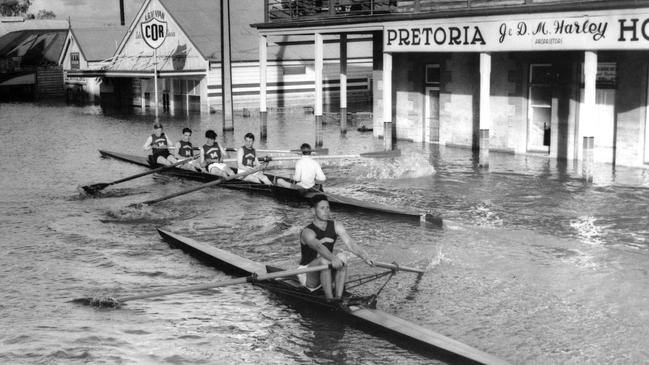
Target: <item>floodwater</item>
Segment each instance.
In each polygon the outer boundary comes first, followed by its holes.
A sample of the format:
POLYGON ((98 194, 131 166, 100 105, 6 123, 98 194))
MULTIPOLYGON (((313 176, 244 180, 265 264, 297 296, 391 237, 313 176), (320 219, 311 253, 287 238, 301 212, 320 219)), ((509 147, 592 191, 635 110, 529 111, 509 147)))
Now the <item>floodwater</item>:
MULTIPOLYGON (((263 262, 291 262, 298 256, 297 233, 310 220, 309 208, 286 206, 270 198, 216 188, 198 191, 145 209, 126 208, 130 204, 165 195, 198 184, 156 174, 107 188, 99 197, 87 198, 78 193, 77 186, 111 181, 143 171, 140 167, 109 159, 100 159, 97 148, 139 154, 151 127, 152 115, 101 111, 99 107, 20 103, 0 105, 0 142, 5 155, 2 165, 0 200, 0 364, 418 364, 443 363, 438 358, 342 323, 330 315, 300 310, 261 289, 245 285, 130 302, 119 309, 101 309, 70 303, 71 298, 124 296, 226 279, 226 275, 163 243, 154 230, 159 226, 263 262)), ((379 260, 429 269, 420 281, 408 273, 397 274, 381 293, 377 307, 517 364, 633 364, 649 362, 649 219, 649 170, 597 165, 594 183, 583 182, 578 164, 560 163, 540 157, 492 153, 489 170, 477 168, 470 150, 398 142, 403 155, 393 160, 336 161, 325 166, 329 191, 397 206, 408 206, 441 214, 446 219, 443 229, 420 226, 372 215, 334 212, 336 219, 343 222, 353 238, 379 260)), ((304 141, 314 141, 312 117, 300 110, 292 113, 270 112, 268 140, 257 147, 296 148, 304 141)), ((325 125, 324 145, 333 154, 381 150, 382 141, 353 130, 341 137, 336 122, 325 125)), ((175 140, 186 125, 195 130, 193 141, 202 145, 204 130, 214 127, 223 141, 218 115, 160 116, 166 130, 175 140)), ((238 146, 245 132, 258 130, 257 120, 236 115, 235 132, 225 135, 226 146, 238 146)), ((353 268, 353 273, 372 273, 360 263, 353 268)), ((289 164, 272 172, 289 175, 289 164)))

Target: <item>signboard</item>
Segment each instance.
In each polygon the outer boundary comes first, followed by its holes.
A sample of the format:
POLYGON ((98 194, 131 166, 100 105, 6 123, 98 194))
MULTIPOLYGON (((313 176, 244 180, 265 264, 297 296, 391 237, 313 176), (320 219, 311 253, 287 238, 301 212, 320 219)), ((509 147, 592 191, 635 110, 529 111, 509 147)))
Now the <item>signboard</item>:
POLYGON ((442 19, 431 19, 426 21, 390 24, 384 28, 384 52, 482 52, 515 51, 578 50, 626 50, 649 49, 649 9, 633 9, 620 11, 592 12, 587 15, 574 13, 522 14, 494 17, 442 19))
POLYGON ((166 38, 167 34, 167 22, 164 20, 165 16, 164 12, 157 10, 152 10, 144 15, 144 20, 141 24, 141 33, 142 37, 148 46, 154 49, 156 49, 160 47, 166 38))

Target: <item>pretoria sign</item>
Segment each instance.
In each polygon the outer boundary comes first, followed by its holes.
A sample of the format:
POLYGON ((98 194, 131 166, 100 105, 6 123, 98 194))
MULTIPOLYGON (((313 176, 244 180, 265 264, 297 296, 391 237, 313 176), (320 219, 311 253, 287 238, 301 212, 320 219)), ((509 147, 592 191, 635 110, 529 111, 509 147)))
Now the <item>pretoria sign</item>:
POLYGON ((414 23, 387 25, 384 30, 384 52, 481 52, 514 51, 577 50, 618 50, 649 49, 649 9, 635 9, 613 12, 593 12, 589 15, 560 13, 542 14, 532 17, 525 14, 513 15, 499 18, 491 17, 476 18, 436 19, 414 23))

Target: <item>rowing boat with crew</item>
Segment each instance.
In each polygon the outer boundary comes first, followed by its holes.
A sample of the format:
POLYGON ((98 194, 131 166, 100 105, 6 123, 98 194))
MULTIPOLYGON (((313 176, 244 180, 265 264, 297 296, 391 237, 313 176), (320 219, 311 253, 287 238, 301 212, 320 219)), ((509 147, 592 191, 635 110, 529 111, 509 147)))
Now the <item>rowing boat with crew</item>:
MULTIPOLYGON (((360 211, 385 215, 404 220, 425 222, 440 226, 442 225, 442 218, 436 215, 421 212, 410 209, 389 206, 325 192, 332 207, 353 211, 360 211)), ((282 202, 307 202, 314 194, 323 192, 317 191, 309 191, 274 185, 268 185, 235 179, 223 181, 220 186, 236 190, 241 190, 273 197, 282 202)), ((188 179, 205 183, 221 179, 221 177, 207 173, 176 167, 172 167, 159 171, 163 174, 188 179)), ((153 169, 158 167, 151 164, 147 157, 102 150, 98 150, 103 158, 112 158, 153 169)), ((265 174, 274 184, 279 177, 271 174, 265 174)), ((280 179, 291 180, 284 177, 280 179)), ((236 173, 236 168, 231 169, 236 173)))
POLYGON ((173 247, 179 248, 223 271, 238 276, 246 277, 246 281, 298 303, 313 305, 320 309, 338 314, 349 320, 353 324, 363 328, 373 329, 375 334, 400 338, 403 343, 421 350, 430 351, 453 362, 488 364, 507 364, 507 362, 497 357, 435 332, 429 329, 377 309, 376 300, 378 295, 387 282, 373 295, 359 296, 348 291, 371 280, 388 277, 387 281, 398 271, 422 272, 415 269, 403 268, 393 264, 382 264, 374 266, 389 268, 389 271, 363 277, 347 283, 343 300, 338 302, 327 301, 321 291, 312 292, 301 286, 295 276, 288 276, 281 273, 290 273, 280 268, 247 259, 230 252, 162 229, 157 229, 163 240, 173 247), (273 273, 277 273, 277 278, 269 279, 273 273))

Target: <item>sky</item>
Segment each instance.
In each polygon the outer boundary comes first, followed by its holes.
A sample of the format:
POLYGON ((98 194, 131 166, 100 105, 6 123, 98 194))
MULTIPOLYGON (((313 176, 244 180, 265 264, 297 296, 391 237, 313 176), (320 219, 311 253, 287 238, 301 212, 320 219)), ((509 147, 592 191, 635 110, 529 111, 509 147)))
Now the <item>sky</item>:
MULTIPOLYGON (((69 17, 73 26, 80 27, 88 27, 112 25, 120 25, 119 0, 33 0, 29 12, 36 14, 41 9, 54 11, 57 20, 67 20, 69 17)), ((125 25, 128 26, 145 0, 124 0, 125 14, 125 25)))

